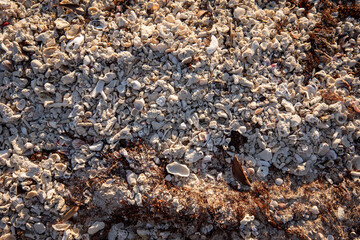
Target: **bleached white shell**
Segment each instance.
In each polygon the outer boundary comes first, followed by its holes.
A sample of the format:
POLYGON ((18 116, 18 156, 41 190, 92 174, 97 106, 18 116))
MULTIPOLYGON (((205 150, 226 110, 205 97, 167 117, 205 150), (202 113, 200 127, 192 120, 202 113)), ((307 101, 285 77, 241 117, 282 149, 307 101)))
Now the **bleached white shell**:
POLYGON ((211 41, 209 47, 206 48, 206 52, 209 54, 213 54, 216 50, 218 47, 218 42, 217 38, 213 35, 212 34, 211 41))
POLYGON ((57 29, 63 29, 70 26, 70 23, 65 20, 61 18, 59 18, 55 20, 55 24, 57 29))
POLYGON ((53 229, 57 231, 64 231, 69 228, 70 224, 60 223, 52 225, 53 229))
POLYGON ((184 177, 188 177, 190 175, 190 171, 188 167, 185 165, 181 164, 177 162, 175 162, 168 164, 166 167, 167 171, 171 174, 178 176, 184 177))
POLYGON ((68 51, 69 52, 71 48, 74 50, 78 50, 83 43, 84 43, 84 39, 85 39, 83 35, 81 35, 77 37, 68 42, 68 44, 66 46, 66 51, 68 51))

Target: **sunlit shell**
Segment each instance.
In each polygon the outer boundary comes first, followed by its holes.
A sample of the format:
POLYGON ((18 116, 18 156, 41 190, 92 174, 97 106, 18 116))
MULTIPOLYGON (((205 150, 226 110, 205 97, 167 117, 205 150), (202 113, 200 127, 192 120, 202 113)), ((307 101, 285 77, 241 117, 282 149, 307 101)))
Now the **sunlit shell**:
POLYGON ((96 7, 90 7, 89 9, 88 7, 88 12, 90 16, 93 16, 99 13, 100 10, 96 7))
POLYGON ((65 34, 67 39, 73 39, 80 33, 81 27, 80 25, 73 25, 65 34))
POLYGON ((57 49, 56 47, 47 47, 49 48, 45 48, 43 52, 44 57, 48 57, 47 58, 51 57, 56 53, 57 49))
POLYGON ((58 224, 52 225, 53 229, 57 231, 64 231, 68 229, 70 225, 71 224, 60 223, 58 224))
POLYGON ((9 60, 4 60, 1 64, 4 69, 11 72, 14 71, 14 67, 12 62, 9 60))

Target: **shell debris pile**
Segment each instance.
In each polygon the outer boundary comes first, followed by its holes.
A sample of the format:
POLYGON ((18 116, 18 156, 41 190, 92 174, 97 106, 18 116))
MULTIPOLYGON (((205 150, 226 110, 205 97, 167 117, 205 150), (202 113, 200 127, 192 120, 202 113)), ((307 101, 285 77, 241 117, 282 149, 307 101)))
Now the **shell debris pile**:
MULTIPOLYGON (((328 171, 335 167, 351 172, 355 180, 360 177, 360 122, 359 91, 360 29, 359 16, 352 12, 345 14, 346 5, 339 7, 329 3, 336 11, 329 13, 323 10, 326 1, 299 1, 310 3, 297 5, 294 1, 217 0, 213 1, 180 0, 138 1, 31 1, 0 0, 0 173, 3 184, 0 193, 0 235, 14 234, 15 229, 19 229, 35 240, 39 235, 77 239, 103 231, 104 223, 95 221, 89 224, 87 233, 78 232, 81 226, 58 225, 59 231, 50 228, 41 216, 62 216, 72 207, 64 204, 70 190, 60 181, 76 178, 92 178, 106 167, 102 153, 117 152, 126 159, 127 172, 122 173, 125 186, 118 195, 133 205, 142 206, 142 173, 134 170, 138 164, 128 159, 124 143, 141 139, 155 149, 160 157, 150 158, 148 165, 165 166, 168 173, 164 179, 174 185, 190 184, 194 177, 214 181, 222 178, 233 187, 241 187, 232 175, 231 160, 236 153, 240 156, 251 180, 274 181, 271 168, 310 181, 324 173, 329 182, 335 181, 328 171), (44 159, 33 159, 39 152, 52 152, 44 159), (224 161, 219 161, 216 156, 219 151, 224 151, 224 161), (38 204, 30 205, 30 199, 39 199, 38 204)), ((112 183, 107 182, 102 185, 104 189, 102 198, 110 202, 112 183)), ((250 214, 240 228, 253 227, 250 214)), ((133 235, 148 236, 152 234, 141 230, 133 235)), ((283 179, 276 179, 277 184, 282 185, 283 179)))

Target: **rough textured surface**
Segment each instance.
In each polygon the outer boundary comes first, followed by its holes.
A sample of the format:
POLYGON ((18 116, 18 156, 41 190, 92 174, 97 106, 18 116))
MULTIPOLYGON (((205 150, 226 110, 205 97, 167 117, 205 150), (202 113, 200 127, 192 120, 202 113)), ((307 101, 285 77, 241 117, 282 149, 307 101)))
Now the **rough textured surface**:
POLYGON ((112 239, 116 238, 185 239, 251 239, 354 239, 359 238, 358 198, 360 169, 360 113, 359 100, 360 46, 359 1, 274 0, 154 1, 135 0, 73 1, 18 1, 0 0, 0 237, 4 239, 112 239), (166 171, 166 166, 177 161, 187 177, 180 177, 166 171), (235 154, 240 159, 237 165, 232 164, 235 154))

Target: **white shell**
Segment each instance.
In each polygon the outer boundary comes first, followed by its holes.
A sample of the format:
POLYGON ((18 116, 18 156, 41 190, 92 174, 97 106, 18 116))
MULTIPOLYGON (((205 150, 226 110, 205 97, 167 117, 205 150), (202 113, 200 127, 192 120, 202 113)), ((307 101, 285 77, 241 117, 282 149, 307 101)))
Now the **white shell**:
POLYGON ((206 52, 209 54, 213 54, 216 50, 218 47, 218 42, 217 38, 213 35, 212 34, 211 41, 209 47, 206 48, 206 52))
POLYGON ((70 26, 70 23, 65 20, 61 18, 59 18, 55 20, 55 24, 57 29, 63 29, 70 26))
POLYGON ((188 167, 185 165, 181 164, 177 162, 175 162, 168 164, 166 167, 167 171, 171 174, 178 176, 184 177, 188 177, 190 175, 190 171, 188 167))
POLYGON ((261 152, 257 155, 258 158, 266 161, 270 161, 272 158, 272 153, 270 148, 267 148, 261 152))
POLYGON ((103 222, 98 222, 98 221, 94 223, 93 222, 92 226, 89 227, 88 232, 91 236, 92 235, 101 230, 105 227, 105 223, 103 222))
POLYGON ((188 149, 185 154, 185 161, 191 163, 192 163, 196 162, 204 157, 204 156, 203 152, 194 150, 195 149, 188 149))
POLYGON ((68 44, 66 46, 66 51, 70 52, 72 47, 73 50, 78 50, 83 43, 84 43, 84 39, 85 39, 83 35, 81 35, 77 37, 68 42, 68 44))

